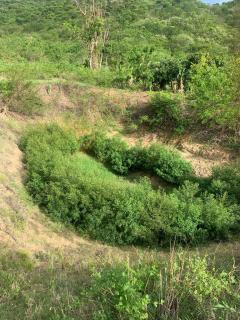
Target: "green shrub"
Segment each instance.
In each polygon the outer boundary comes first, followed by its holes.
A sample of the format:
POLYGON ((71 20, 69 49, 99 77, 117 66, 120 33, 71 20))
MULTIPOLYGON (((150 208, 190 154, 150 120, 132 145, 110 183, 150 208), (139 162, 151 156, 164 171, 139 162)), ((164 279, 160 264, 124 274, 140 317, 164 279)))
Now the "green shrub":
POLYGON ((81 145, 83 150, 90 153, 100 161, 110 166, 112 170, 120 174, 126 174, 131 170, 146 170, 154 173, 165 181, 172 183, 180 183, 188 178, 192 175, 192 168, 190 164, 182 158, 177 152, 158 144, 154 144, 148 148, 135 147, 129 148, 126 143, 117 138, 108 138, 100 133, 94 133, 81 138, 81 145))
POLYGON ((195 197, 198 191, 198 186, 188 183, 178 190, 176 190, 170 194, 163 197, 161 204, 161 213, 162 211, 161 219, 165 236, 166 237, 171 240, 175 239, 182 242, 194 241, 198 235, 199 227, 202 223, 202 201, 199 197, 195 197))
POLYGON ((178 134, 183 133, 187 124, 186 113, 184 109, 184 101, 182 95, 171 94, 167 92, 158 93, 154 94, 151 98, 151 103, 152 113, 153 113, 150 117, 149 121, 149 125, 153 126, 153 127, 161 129, 165 129, 173 131, 178 134))
MULTIPOLYGON (((74 135, 54 125, 35 128, 27 132, 23 137, 20 145, 25 154, 25 160, 27 172, 26 185, 29 191, 36 201, 52 218, 73 224, 76 228, 84 231, 92 237, 109 243, 126 244, 164 244, 174 240, 183 243, 191 243, 211 238, 215 239, 225 238, 230 232, 235 223, 234 208, 225 203, 224 198, 215 199, 213 195, 201 195, 197 185, 190 183, 185 183, 180 189, 176 189, 168 194, 159 191, 153 190, 149 181, 145 179, 137 183, 132 183, 108 171, 105 166, 84 154, 77 151, 79 147, 79 143, 74 135)), ((115 170, 121 171, 129 157, 128 151, 131 155, 132 163, 136 163, 143 151, 149 153, 141 148, 125 149, 126 145, 116 140, 107 140, 100 138, 96 152, 98 159, 106 159, 116 166, 115 170), (122 160, 122 153, 127 157, 122 160), (110 141, 111 149, 107 148, 110 141)), ((88 146, 95 141, 88 136, 81 141, 82 145, 88 146)))
POLYGON ((92 279, 92 284, 85 294, 86 299, 91 311, 92 319, 100 320, 109 320, 114 319, 118 320, 159 319, 187 319, 192 320, 203 319, 207 320, 214 319, 233 319, 237 320, 239 316, 239 290, 235 284, 235 278, 232 272, 225 272, 217 271, 214 266, 210 266, 207 258, 201 258, 197 256, 188 257, 181 254, 176 255, 172 255, 169 262, 160 264, 155 262, 147 264, 142 262, 132 267, 128 264, 120 264, 116 266, 102 268, 99 272, 93 274, 92 279))
POLYGON ((38 95, 36 90, 30 81, 24 80, 23 75, 21 74, 14 73, 9 80, 0 82, 0 94, 4 102, 10 111, 12 111, 31 116, 34 115, 39 115, 43 113, 45 106, 42 101, 38 95))
POLYGON ((153 237, 151 229, 148 225, 147 215, 150 210, 154 210, 158 203, 156 194, 147 182, 136 185, 121 179, 112 174, 103 166, 85 155, 76 153, 71 155, 77 148, 77 144, 72 135, 53 125, 45 128, 39 128, 28 132, 22 140, 21 147, 25 152, 25 160, 28 172, 26 180, 27 187, 37 203, 53 218, 74 224, 78 228, 84 230, 93 237, 110 243, 129 244, 140 242, 151 243, 153 237))
POLYGON ((38 151, 38 148, 42 148, 46 147, 52 150, 57 150, 66 155, 68 154, 72 154, 77 151, 79 147, 79 143, 74 135, 69 131, 61 129, 57 124, 51 124, 46 126, 38 126, 37 128, 33 128, 25 132, 25 133, 21 139, 20 144, 20 148, 28 155, 35 150, 38 151))
POLYGON ((170 194, 163 194, 159 208, 160 215, 158 217, 154 217, 154 221, 152 221, 152 226, 155 226, 155 231, 158 235, 158 239, 164 242, 175 241, 183 243, 194 243, 204 241, 208 239, 224 239, 228 238, 236 222, 235 210, 235 206, 228 206, 223 199, 215 199, 213 195, 205 193, 200 198, 199 193, 200 190, 197 184, 186 182, 183 186, 178 189, 173 190, 170 194))
POLYGON ((81 142, 82 148, 86 151, 88 151, 101 162, 109 165, 114 172, 121 174, 126 174, 131 166, 131 158, 128 151, 128 145, 116 137, 111 139, 107 137, 100 133, 95 134, 89 135, 82 138, 81 142))
MULTIPOLYGON (((52 218, 59 219, 65 222, 71 223, 88 233, 91 237, 111 243, 125 244, 144 243, 151 243, 153 237, 151 233, 151 229, 147 227, 148 222, 147 217, 149 210, 154 210, 154 203, 157 208, 157 198, 154 191, 150 191, 150 188, 143 184, 139 185, 133 185, 111 174, 103 167, 84 155, 75 156, 69 159, 56 153, 49 153, 49 158, 46 158, 43 162, 47 168, 41 165, 41 161, 36 161, 37 165, 32 175, 29 171, 27 186, 37 201, 47 212, 52 218), (87 168, 82 164, 88 162, 87 168)), ((41 153, 37 156, 42 158, 41 153)))
POLYGON ((226 192, 229 197, 231 201, 236 202, 240 205, 240 162, 237 162, 237 163, 221 167, 219 167, 215 168, 211 177, 211 182, 209 190, 213 193, 214 193, 218 195, 224 195, 226 192))
POLYGON ((192 169, 191 164, 182 158, 177 152, 158 144, 154 144, 146 150, 145 163, 144 167, 148 170, 152 171, 160 177, 168 182, 175 183, 180 183, 189 178, 190 178, 193 172, 192 169))
POLYGON ((233 133, 236 135, 239 130, 240 117, 239 98, 239 80, 240 60, 236 58, 218 62, 214 59, 208 56, 203 56, 197 64, 192 64, 191 68, 189 85, 190 89, 190 93, 192 100, 192 104, 197 114, 199 121, 205 124, 215 127, 217 126, 223 130, 233 133))
POLYGON ((228 239, 231 234, 230 230, 236 227, 239 219, 238 216, 239 208, 235 205, 229 205, 226 200, 224 196, 216 199, 213 194, 206 194, 203 196, 202 219, 203 223, 202 226, 202 230, 205 230, 205 234, 207 232, 209 239, 228 239))

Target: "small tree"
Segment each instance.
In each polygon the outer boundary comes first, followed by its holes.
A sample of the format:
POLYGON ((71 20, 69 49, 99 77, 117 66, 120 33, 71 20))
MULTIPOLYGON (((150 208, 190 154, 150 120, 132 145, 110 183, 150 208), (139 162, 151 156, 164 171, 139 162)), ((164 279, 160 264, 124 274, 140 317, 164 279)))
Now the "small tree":
POLYGON ((190 90, 193 101, 199 117, 203 123, 209 123, 213 125, 219 125, 222 129, 238 130, 240 115, 240 110, 239 106, 240 102, 238 89, 239 85, 240 64, 237 59, 229 60, 220 64, 208 57, 205 56, 201 58, 199 63, 193 65, 191 71, 190 90))

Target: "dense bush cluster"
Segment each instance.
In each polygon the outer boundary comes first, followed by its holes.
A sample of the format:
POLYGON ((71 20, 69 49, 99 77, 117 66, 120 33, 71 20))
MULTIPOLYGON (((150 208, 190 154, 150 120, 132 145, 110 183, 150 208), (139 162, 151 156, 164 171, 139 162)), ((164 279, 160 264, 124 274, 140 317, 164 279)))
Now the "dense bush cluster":
POLYGON ((192 65, 190 76, 191 76, 191 80, 189 84, 190 90, 190 97, 192 101, 192 105, 195 111, 197 120, 203 124, 207 124, 212 127, 217 127, 235 134, 237 137, 240 127, 239 89, 240 83, 239 79, 240 73, 240 59, 236 57, 227 61, 215 61, 213 59, 204 56, 198 63, 192 65))
POLYGON ((188 124, 188 115, 189 111, 187 108, 186 97, 180 94, 175 94, 168 92, 157 92, 159 93, 152 94, 149 107, 147 111, 149 114, 141 115, 137 122, 149 127, 154 130, 165 130, 168 132, 172 132, 176 134, 180 134, 184 132, 188 124))
POLYGON ((143 170, 154 173, 159 177, 168 182, 178 184, 192 176, 192 169, 191 164, 186 161, 176 152, 162 145, 154 144, 147 148, 137 147, 129 148, 126 143, 118 138, 108 138, 99 132, 84 136, 81 140, 81 146, 83 150, 91 154, 100 161, 108 165, 114 171, 119 174, 126 174, 130 171, 143 170))
POLYGON ((16 72, 11 74, 9 79, 4 80, 0 81, 0 97, 8 109, 8 110, 30 116, 34 115, 38 115, 42 114, 45 108, 44 104, 38 95, 36 89, 31 82, 24 79, 24 76, 21 72, 20 74, 16 72))
POLYGON ((238 140, 239 125, 240 121, 239 94, 239 81, 240 59, 234 59, 227 62, 215 61, 203 56, 198 63, 192 64, 189 82, 189 87, 184 94, 164 91, 151 94, 149 105, 144 113, 136 112, 132 114, 131 121, 135 121, 138 126, 143 125, 152 130, 164 130, 168 133, 182 134, 185 131, 194 131, 201 126, 209 127, 207 130, 221 131, 222 134, 227 132, 231 137, 235 136, 238 140))
POLYGON ((209 188, 212 193, 216 194, 220 194, 222 195, 227 194, 228 197, 231 202, 240 204, 240 162, 235 163, 224 167, 219 167, 214 169, 211 179, 210 187, 209 188))
POLYGON ((191 258, 181 254, 172 256, 169 262, 160 264, 155 262, 149 263, 140 262, 136 265, 122 264, 103 268, 97 273, 93 274, 92 281, 92 285, 85 295, 89 302, 91 300, 91 312, 93 319, 100 320, 105 320, 118 319, 125 320, 164 319, 168 320, 185 319, 193 320, 202 319, 208 320, 213 319, 231 319, 236 320, 240 316, 239 309, 239 290, 235 283, 236 279, 232 272, 226 272, 216 271, 215 267, 210 265, 207 259, 196 256, 191 258))
MULTIPOLYGON (((196 183, 186 182, 179 188, 168 194, 164 192, 153 190, 150 183, 145 179, 137 183, 132 183, 108 171, 101 163, 97 162, 88 156, 78 151, 80 143, 72 133, 63 130, 55 125, 33 129, 26 133, 21 141, 21 147, 25 154, 25 160, 27 172, 26 185, 35 200, 51 217, 71 224, 93 237, 110 243, 125 244, 160 244, 169 243, 172 239, 185 243, 200 241, 207 239, 219 239, 228 237, 231 231, 237 225, 237 209, 235 204, 229 202, 225 195, 217 194, 217 196, 202 191, 196 183)), ((116 145, 112 146, 110 157, 113 161, 111 165, 116 164, 121 173, 126 163, 122 164, 122 150, 129 151, 118 139, 116 145), (121 150, 120 155, 116 152, 121 150)), ((101 161, 105 159, 105 140, 101 138, 98 142, 103 144, 103 148, 97 148, 95 154, 101 161)), ((156 152, 152 158, 157 159, 156 152)), ((158 170, 161 170, 160 161, 158 170)))

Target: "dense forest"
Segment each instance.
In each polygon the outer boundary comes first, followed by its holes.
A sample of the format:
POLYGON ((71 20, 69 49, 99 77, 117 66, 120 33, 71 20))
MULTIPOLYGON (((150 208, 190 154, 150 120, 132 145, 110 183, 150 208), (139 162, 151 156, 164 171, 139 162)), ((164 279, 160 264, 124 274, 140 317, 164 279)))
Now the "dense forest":
POLYGON ((161 72, 166 74, 166 81, 173 80, 176 73, 189 68, 190 63, 197 61, 200 55, 208 54, 217 59, 222 59, 236 48, 234 44, 235 27, 237 28, 239 9, 239 2, 235 1, 220 7, 210 7, 196 0, 176 1, 172 0, 160 1, 143 0, 137 1, 103 1, 95 2, 95 8, 91 10, 91 1, 87 1, 88 10, 85 16, 80 9, 85 7, 84 1, 77 1, 61 0, 39 1, 30 0, 24 1, 15 1, 1 0, 0 16, 1 36, 1 60, 12 62, 32 62, 58 63, 66 67, 70 64, 94 68, 107 67, 111 70, 117 70, 124 76, 133 77, 133 81, 140 82, 148 88, 155 79, 156 85, 162 85, 157 80, 157 74, 161 72), (95 62, 91 62, 89 50, 94 37, 96 43, 93 52, 95 62), (137 65, 142 65, 138 70, 137 65))
POLYGON ((0 306, 0 320, 204 320, 240 320, 240 252, 239 248, 240 214, 240 0, 220 1, 176 0, 0 0, 0 306))

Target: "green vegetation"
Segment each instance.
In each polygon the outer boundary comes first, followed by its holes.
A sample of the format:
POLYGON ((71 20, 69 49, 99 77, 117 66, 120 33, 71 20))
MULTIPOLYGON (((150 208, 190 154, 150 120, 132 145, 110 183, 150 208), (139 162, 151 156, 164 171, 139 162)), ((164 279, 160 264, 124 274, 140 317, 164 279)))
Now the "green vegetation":
MULTIPOLYGON (((50 126, 31 130, 22 138, 21 147, 25 153, 25 160, 27 168, 27 175, 26 186, 36 201, 51 217, 72 224, 77 228, 86 232, 93 237, 110 243, 125 244, 143 244, 147 245, 168 243, 173 239, 185 243, 192 243, 210 239, 226 239, 238 226, 238 208, 236 204, 228 201, 226 192, 222 193, 215 189, 216 196, 199 189, 198 185, 187 181, 178 189, 174 190, 168 194, 162 191, 153 190, 148 180, 142 180, 138 183, 131 183, 111 173, 101 164, 81 153, 77 152, 79 143, 71 133, 64 131, 54 124, 50 126)), ((191 172, 191 167, 180 158, 160 146, 153 146, 137 154, 135 149, 128 149, 126 145, 119 140, 111 140, 100 135, 81 138, 81 145, 84 140, 86 145, 95 147, 95 154, 98 159, 109 164, 118 173, 127 173, 123 168, 130 168, 125 166, 131 164, 138 168, 140 162, 146 161, 148 170, 153 167, 155 173, 168 181, 173 177, 183 177, 181 169, 186 167, 187 173, 191 172)), ((236 191, 230 187, 229 194, 236 191)))
POLYGON ((190 77, 188 84, 189 87, 185 94, 182 93, 160 92, 152 94, 150 104, 143 114, 132 114, 130 121, 135 121, 139 127, 144 124, 145 128, 151 128, 152 131, 161 131, 165 130, 169 133, 180 135, 186 131, 191 133, 207 126, 207 130, 217 132, 228 134, 229 136, 238 138, 240 119, 239 90, 239 78, 240 72, 239 59, 234 59, 230 61, 215 61, 207 56, 202 56, 199 62, 191 65, 190 77))
POLYGON ((117 174, 126 174, 130 171, 144 170, 155 173, 158 176, 168 182, 177 184, 189 178, 192 174, 192 169, 190 163, 182 159, 180 155, 175 151, 161 145, 156 144, 146 148, 137 147, 129 148, 126 143, 117 138, 110 139, 99 133, 84 136, 81 141, 81 146, 83 150, 88 152, 98 159, 100 161, 110 166, 117 174))
POLYGON ((240 120, 239 89, 239 85, 240 65, 238 59, 228 63, 212 61, 204 57, 197 65, 193 65, 191 72, 190 90, 193 100, 193 106, 196 110, 198 119, 204 124, 207 124, 211 126, 218 126, 222 129, 228 129, 228 131, 238 132, 240 128, 239 126, 240 120))
POLYGON ((183 319, 187 316, 188 319, 210 319, 214 316, 218 319, 237 319, 239 315, 239 293, 232 273, 220 272, 213 267, 209 267, 207 259, 196 257, 189 258, 180 254, 172 257, 169 262, 160 264, 155 262, 150 264, 140 263, 132 267, 126 264, 123 264, 103 269, 93 277, 89 298, 93 299, 93 313, 94 319, 130 319, 137 320, 152 319, 160 317, 162 319, 183 319))
POLYGON ((62 319, 70 320, 85 319, 122 319, 127 320, 152 319, 158 317, 171 320, 183 319, 196 320, 204 319, 210 320, 214 317, 218 319, 239 319, 239 289, 238 285, 239 277, 233 266, 229 268, 216 267, 212 260, 212 256, 204 257, 197 255, 188 256, 182 253, 172 253, 170 257, 160 261, 156 259, 148 262, 142 259, 129 263, 124 262, 112 264, 99 262, 92 271, 88 270, 80 263, 72 264, 57 256, 39 256, 33 259, 23 252, 19 252, 8 254, 2 250, 0 261, 0 275, 1 279, 0 290, 0 309, 1 315, 4 319, 13 320, 17 317, 30 320, 45 319, 57 320, 62 319))
POLYGON ((149 127, 153 130, 167 130, 168 132, 172 132, 176 134, 180 134, 184 132, 186 128, 189 123, 188 118, 188 114, 189 110, 186 110, 186 102, 183 96, 179 94, 177 95, 172 93, 166 92, 156 93, 156 94, 152 95, 151 100, 151 104, 149 107, 150 110, 149 115, 140 116, 139 123, 149 127))
POLYGON ((222 251, 216 264, 212 253, 215 243, 237 240, 240 229, 240 160, 214 168, 208 177, 196 176, 196 162, 191 163, 184 159, 178 151, 164 144, 156 144, 130 146, 119 138, 106 136, 102 131, 124 133, 128 126, 139 133, 149 130, 166 138, 178 138, 180 146, 182 137, 214 139, 240 150, 240 52, 239 41, 240 1, 236 0, 218 6, 208 6, 197 0, 0 0, 0 98, 1 136, 10 135, 3 146, 1 179, 0 241, 7 245, 6 250, 0 246, 0 319, 53 320, 236 320, 240 319, 239 256, 231 263, 229 246, 226 265, 222 251), (25 210, 25 202, 15 190, 15 178, 22 193, 21 176, 29 193, 40 209, 25 210), (14 126, 24 127, 30 120, 33 125, 20 137, 19 146, 23 154, 24 174, 21 170, 21 154, 16 145, 19 132, 14 126), (211 255, 207 256, 192 254, 193 249, 204 244, 211 255), (14 123, 5 127, 4 121, 16 113, 22 114, 14 123), (23 236, 25 225, 32 229, 30 244, 23 236), (33 210, 44 212, 50 219, 39 217, 33 210), (168 251, 173 246, 183 249, 176 253, 168 251), (63 232, 51 234, 56 224, 63 232), (31 252, 15 252, 15 248, 23 248, 31 252), (72 228, 68 235, 65 226, 72 228))
POLYGON ((10 79, 6 80, 2 80, 0 83, 0 95, 2 100, 7 110, 17 112, 25 115, 40 115, 44 112, 45 108, 44 104, 38 95, 37 90, 34 86, 28 79, 24 79, 24 73, 13 73, 10 79))
MULTIPOLYGON (((1 38, 0 73, 4 78, 11 78, 12 71, 24 72, 29 80, 60 78, 109 87, 113 86, 130 89, 171 91, 157 96, 152 100, 153 118, 148 114, 142 121, 160 129, 168 127, 175 133, 181 134, 186 129, 196 130, 196 124, 209 127, 226 135, 238 145, 239 119, 239 61, 238 38, 239 2, 235 0, 221 6, 211 7, 196 0, 185 0, 179 1, 171 0, 161 1, 153 0, 127 1, 94 1, 93 7, 83 1, 57 0, 46 1, 26 0, 15 1, 1 0, 0 19, 1 38), (180 97, 175 93, 180 93, 180 97)), ((31 96, 24 99, 32 105, 41 106, 31 96)), ((31 106, 30 113, 36 108, 31 106)), ((19 111, 25 108, 19 107, 19 111)))
POLYGON ((211 180, 211 190, 216 193, 221 194, 227 194, 229 197, 230 201, 240 204, 240 195, 239 191, 240 185, 240 166, 239 162, 238 162, 221 168, 215 168, 211 180))

